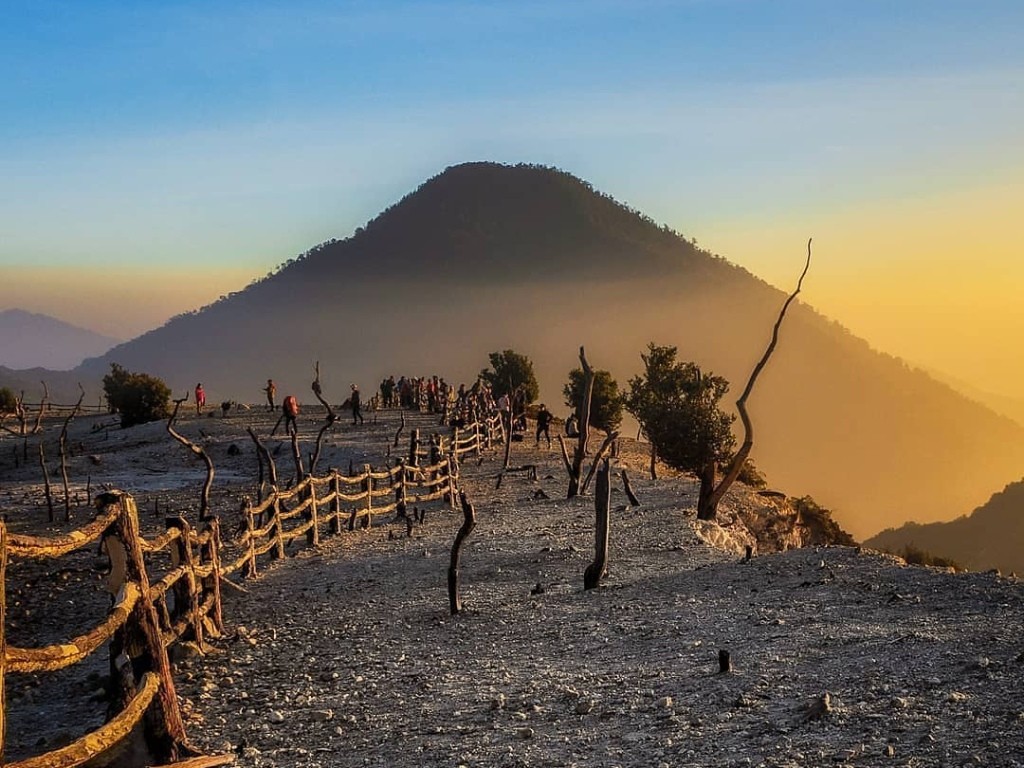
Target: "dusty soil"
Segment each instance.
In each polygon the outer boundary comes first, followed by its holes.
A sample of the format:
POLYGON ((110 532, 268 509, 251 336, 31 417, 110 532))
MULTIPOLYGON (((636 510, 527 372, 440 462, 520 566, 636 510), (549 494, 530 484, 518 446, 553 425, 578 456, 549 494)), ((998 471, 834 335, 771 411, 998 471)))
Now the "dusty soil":
MULTIPOLYGON (((581 579, 593 548, 593 499, 564 500, 565 477, 555 450, 535 450, 530 442, 515 444, 512 464, 538 463, 538 481, 512 474, 494 491, 498 455, 463 464, 463 483, 478 511, 478 524, 462 556, 464 615, 449 616, 446 589, 447 557, 462 515, 434 504, 409 538, 397 523, 342 535, 266 569, 244 594, 228 592, 224 613, 235 634, 209 654, 180 661, 177 677, 192 739, 207 752, 232 751, 242 766, 809 766, 1011 766, 1024 764, 1024 594, 1018 581, 989 574, 958 574, 906 566, 890 557, 843 547, 760 555, 745 564, 737 551, 748 538, 734 512, 765 504, 743 488, 726 498, 725 527, 696 525, 694 484, 683 478, 645 479, 643 449, 627 445, 622 454, 643 506, 630 508, 619 490, 614 495, 609 571, 601 589, 584 592, 581 579), (733 671, 719 673, 719 650, 730 651, 733 671)), ((203 471, 155 425, 109 434, 132 450, 110 450, 98 465, 137 483, 141 509, 160 499, 160 514, 193 506, 203 471)), ((10 756, 35 752, 69 737, 39 721, 78 732, 89 716, 42 692, 58 684, 82 701, 102 669, 82 682, 11 679, 10 756)), ((219 470, 215 507, 227 516, 253 487, 255 464, 242 425, 268 417, 255 412, 222 419, 189 419, 181 427, 208 444, 219 470), (244 450, 228 457, 231 441, 244 450)), ((323 466, 382 462, 398 418, 385 413, 377 426, 337 428, 323 466)), ((67 637, 21 579, 15 631, 67 637)), ((0 502, 37 498, 38 474, 8 467, 0 477, 0 502)), ((97 577, 91 553, 84 556, 74 595, 97 577)), ((47 593, 73 600, 50 573, 47 593)), ((85 434, 82 456, 97 452, 85 434)), ((90 717, 102 720, 102 702, 96 701, 90 717)), ((70 620, 87 611, 65 606, 70 620)), ((311 416, 303 434, 316 429, 311 416)))

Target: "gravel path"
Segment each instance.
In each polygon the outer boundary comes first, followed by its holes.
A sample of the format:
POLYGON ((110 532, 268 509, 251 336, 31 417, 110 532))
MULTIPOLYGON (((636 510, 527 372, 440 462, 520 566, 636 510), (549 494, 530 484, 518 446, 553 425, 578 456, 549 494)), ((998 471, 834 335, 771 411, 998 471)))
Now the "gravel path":
MULTIPOLYGON (((337 536, 268 568, 241 593, 226 591, 225 618, 236 634, 209 654, 180 661, 177 678, 192 741, 208 752, 234 751, 241 766, 767 766, 1024 766, 1024 592, 1016 579, 906 567, 893 558, 842 547, 762 555, 745 564, 735 550, 750 538, 729 512, 763 508, 767 501, 740 487, 726 497, 722 528, 697 527, 693 482, 677 477, 645 480, 642 449, 626 441, 619 464, 627 466, 643 506, 630 509, 619 491, 614 494, 609 571, 602 588, 584 593, 581 579, 593 548, 593 500, 564 501, 565 475, 556 453, 516 443, 512 464, 537 463, 538 482, 516 473, 494 491, 499 456, 463 464, 464 485, 478 510, 478 524, 461 558, 465 614, 449 617, 446 586, 447 557, 462 515, 434 504, 409 539, 402 523, 337 536), (734 670, 719 674, 718 655, 730 651, 734 670), (732 552, 705 545, 707 539, 734 543, 732 552)), ((193 507, 202 470, 156 424, 123 432, 82 432, 74 477, 115 484, 133 479, 146 525, 158 531, 164 515, 193 507)), ((45 578, 29 564, 11 570, 9 632, 19 642, 54 640, 94 623, 103 594, 94 551, 45 578), (52 622, 54 598, 61 600, 63 622, 52 622)), ((66 741, 101 722, 105 704, 90 694, 102 687, 105 655, 76 679, 11 677, 10 756, 32 754, 66 741)), ((254 413, 184 422, 181 429, 204 442, 218 466, 214 507, 227 515, 252 488, 253 463, 243 424, 272 416, 254 413)), ((397 426, 386 413, 378 424, 331 434, 322 467, 381 462, 397 426)), ((42 491, 32 467, 5 467, 1 496, 16 528, 39 529, 16 505, 38 500, 42 491)), ((412 417, 408 427, 430 427, 428 417, 412 417)))
POLYGON ((694 535, 690 484, 634 479, 644 505, 634 511, 614 502, 610 572, 602 588, 585 594, 581 578, 592 548, 592 500, 563 501, 563 476, 551 453, 529 453, 523 460, 541 461, 540 482, 508 477, 500 494, 493 493, 494 461, 463 469, 480 521, 463 554, 465 615, 448 616, 445 579, 449 550, 462 515, 434 510, 410 540, 397 525, 344 537, 275 568, 225 608, 239 635, 222 653, 190 661, 181 692, 192 701, 192 736, 208 750, 235 750, 248 766, 587 766, 1024 765, 1023 596, 1019 583, 984 574, 957 575, 901 565, 891 558, 844 548, 793 551, 740 562, 736 555, 707 547, 694 535), (718 673, 719 649, 731 651, 734 671, 718 673), (553 500, 533 499, 540 486, 553 500))

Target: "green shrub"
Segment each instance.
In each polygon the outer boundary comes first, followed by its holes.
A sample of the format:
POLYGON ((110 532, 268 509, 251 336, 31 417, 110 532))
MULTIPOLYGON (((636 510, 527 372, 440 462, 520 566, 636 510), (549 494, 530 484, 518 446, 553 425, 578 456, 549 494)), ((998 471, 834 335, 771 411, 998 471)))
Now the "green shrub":
POLYGON ((122 428, 167 418, 170 414, 170 404, 171 390, 161 379, 144 373, 132 373, 113 362, 110 373, 103 378, 103 387, 107 401, 112 411, 120 414, 122 428))
POLYGON ((12 413, 16 411, 17 407, 17 396, 9 387, 2 387, 0 390, 0 413, 12 413))
POLYGON ((938 567, 952 568, 958 571, 966 570, 960 564, 951 559, 935 555, 912 544, 906 544, 897 552, 890 552, 890 554, 895 554, 905 560, 908 564, 938 567))

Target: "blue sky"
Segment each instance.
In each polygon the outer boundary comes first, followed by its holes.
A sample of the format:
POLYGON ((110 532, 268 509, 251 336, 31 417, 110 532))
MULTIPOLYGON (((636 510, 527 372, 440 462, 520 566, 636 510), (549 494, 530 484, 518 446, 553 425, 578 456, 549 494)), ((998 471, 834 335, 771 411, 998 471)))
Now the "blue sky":
MULTIPOLYGON (((985 201, 1020 195, 1024 162, 1024 2, 714 0, 609 2, 48 2, 5 2, 0 9, 0 272, 0 306, 26 306, 127 337, 233 289, 328 237, 342 237, 448 164, 477 159, 538 162, 562 167, 778 284, 786 284, 808 234, 823 238, 824 252, 817 306, 897 354, 922 347, 899 333, 900 307, 863 299, 844 303, 843 275, 860 270, 898 305, 892 261, 934 258, 936 250, 900 254, 860 238, 873 231, 913 244, 915 230, 942 222, 966 205, 988 231, 995 227, 985 201), (70 300, 70 273, 86 283, 114 270, 124 297, 117 316, 101 316, 70 300), (168 290, 157 296, 145 283, 159 272, 168 290), (904 207, 906 232, 885 216, 904 207)), ((1012 228, 988 255, 993 274, 1020 251, 1012 228)))

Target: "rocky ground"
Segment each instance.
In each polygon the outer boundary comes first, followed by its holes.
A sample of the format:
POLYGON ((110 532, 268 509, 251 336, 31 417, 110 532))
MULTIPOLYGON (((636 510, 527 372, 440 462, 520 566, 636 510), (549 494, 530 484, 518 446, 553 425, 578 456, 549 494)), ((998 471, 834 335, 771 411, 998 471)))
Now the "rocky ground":
MULTIPOLYGON (((1018 581, 991 574, 962 574, 905 566, 889 556, 837 547, 762 554, 745 564, 738 552, 749 538, 735 512, 764 506, 764 500, 741 488, 727 498, 723 526, 698 525, 693 516, 696 488, 685 478, 646 479, 641 448, 626 445, 622 458, 643 504, 633 509, 619 490, 614 493, 609 571, 601 589, 584 592, 581 579, 593 548, 593 499, 564 500, 565 478, 556 452, 515 443, 512 464, 538 463, 538 481, 512 474, 494 491, 499 455, 463 464, 463 484, 478 511, 478 524, 462 555, 464 615, 449 616, 446 589, 448 554, 462 515, 435 504, 409 538, 397 523, 340 536, 269 568, 242 593, 226 593, 225 617, 235 634, 207 655, 180 661, 177 677, 192 740, 207 752, 232 751, 242 766, 809 766, 1011 766, 1024 764, 1024 594, 1018 581), (731 653, 732 671, 719 672, 721 650, 731 653)), ((112 451, 95 467, 161 470, 139 506, 188 507, 202 472, 176 443, 162 444, 153 436, 115 430, 107 439, 138 443, 131 452, 112 451)), ((215 498, 225 509, 251 490, 255 464, 239 427, 254 415, 183 422, 182 430, 207 442, 226 479, 215 498), (246 450, 229 459, 231 441, 246 450)), ((31 754, 56 741, 41 723, 58 718, 56 703, 16 676, 11 678, 11 747, 31 754)), ((324 465, 382 461, 398 417, 386 413, 376 426, 337 428, 324 465)), ((36 495, 31 476, 9 468, 0 489, 10 504, 36 495)), ((15 632, 59 634, 39 605, 28 618, 14 610, 15 632)), ((25 609, 32 591, 15 585, 25 609)), ((90 562, 82 562, 80 579, 89 582, 90 562)))

